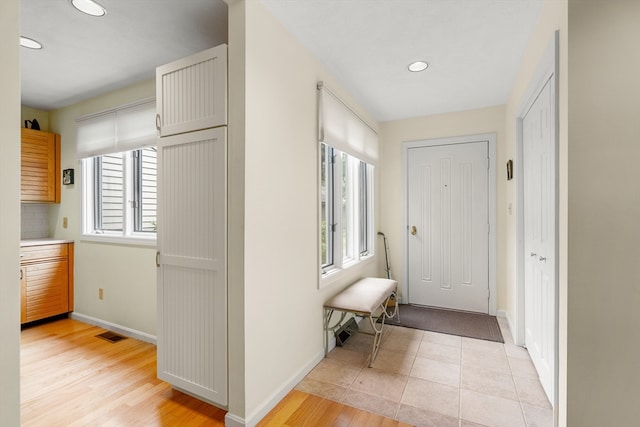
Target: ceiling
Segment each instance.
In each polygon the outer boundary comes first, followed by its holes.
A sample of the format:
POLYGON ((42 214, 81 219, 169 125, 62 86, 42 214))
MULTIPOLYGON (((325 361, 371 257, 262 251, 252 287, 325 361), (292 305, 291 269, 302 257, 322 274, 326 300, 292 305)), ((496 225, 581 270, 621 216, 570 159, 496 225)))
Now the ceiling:
POLYGON ((378 121, 384 121, 505 104, 523 55, 541 8, 541 0, 263 0, 265 5, 378 121), (412 73, 407 70, 408 63, 423 59, 431 64, 425 72, 412 73))
MULTIPOLYGON (((260 0, 265 6, 337 79, 378 121, 384 121, 505 104, 542 4, 542 0, 260 0), (423 73, 409 73, 406 65, 417 59, 427 60, 431 65, 423 73)), ((39 40, 45 47, 39 51, 22 49, 22 100, 24 105, 45 110, 54 109, 152 77, 156 66, 227 41, 227 7, 223 0, 99 0, 108 11, 104 18, 94 18, 76 11, 67 0, 21 0, 21 35, 39 40)))
POLYGON ((155 76, 155 67, 227 41, 227 4, 222 0, 98 0, 108 13, 103 17, 93 17, 77 11, 68 0, 21 0, 21 35, 38 40, 44 47, 40 50, 21 49, 21 78, 22 104, 47 111, 65 106, 155 76))

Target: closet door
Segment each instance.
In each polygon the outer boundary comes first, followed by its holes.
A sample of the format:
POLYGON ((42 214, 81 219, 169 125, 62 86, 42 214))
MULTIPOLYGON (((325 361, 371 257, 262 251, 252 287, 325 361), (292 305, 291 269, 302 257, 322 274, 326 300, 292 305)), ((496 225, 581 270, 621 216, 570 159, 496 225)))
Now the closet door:
POLYGON ((227 103, 227 45, 223 44, 156 68, 156 86, 157 108, 156 125, 160 132, 161 137, 226 125, 227 119, 226 107, 227 103))
POLYGON ((219 405, 227 405, 227 314, 226 239, 226 127, 162 138, 158 140, 158 275, 158 329, 157 333, 158 377, 181 389, 219 405))

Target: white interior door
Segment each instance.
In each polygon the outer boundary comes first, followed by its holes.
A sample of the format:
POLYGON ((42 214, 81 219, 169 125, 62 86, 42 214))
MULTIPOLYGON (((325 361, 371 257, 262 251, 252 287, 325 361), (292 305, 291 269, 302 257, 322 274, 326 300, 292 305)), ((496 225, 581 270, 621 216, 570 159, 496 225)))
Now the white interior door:
POLYGON ((555 354, 555 322, 556 252, 556 228, 555 215, 556 209, 555 178, 555 130, 553 106, 554 100, 552 80, 548 80, 530 109, 523 118, 524 203, 524 275, 525 297, 525 344, 538 373, 542 384, 551 402, 553 402, 553 386, 555 354))
POLYGON ((488 141, 408 148, 407 202, 408 248, 408 303, 485 313, 489 312, 489 252, 488 141))
POLYGON ((226 127, 198 131, 158 139, 158 249, 159 253, 158 292, 158 324, 157 339, 158 377, 188 392, 220 405, 227 405, 227 296, 226 273, 226 127))

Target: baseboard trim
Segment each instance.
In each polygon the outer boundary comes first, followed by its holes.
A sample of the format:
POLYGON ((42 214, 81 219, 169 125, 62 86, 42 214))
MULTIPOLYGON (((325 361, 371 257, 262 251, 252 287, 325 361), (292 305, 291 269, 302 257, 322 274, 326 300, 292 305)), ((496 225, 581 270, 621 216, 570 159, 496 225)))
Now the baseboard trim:
POLYGON ((225 427, 243 427, 247 425, 244 419, 235 415, 228 413, 225 416, 225 427))
POLYGON ((501 317, 506 319, 508 327, 512 337, 515 337, 514 333, 515 327, 511 318, 508 311, 504 310, 498 310, 497 313, 497 317, 501 317))
POLYGON ((155 336, 139 331, 120 325, 100 319, 77 312, 73 312, 69 314, 72 319, 106 329, 128 337, 133 338, 156 345, 157 340, 155 336))
MULTIPOLYGON (((308 373, 319 363, 324 359, 324 349, 315 355, 307 365, 306 365, 295 374, 267 399, 254 411, 247 418, 244 425, 240 424, 225 424, 228 426, 238 427, 245 426, 254 427, 301 381, 305 378, 308 373)), ((242 419, 238 417, 231 415, 234 423, 242 419)), ((333 342, 335 344, 335 338, 333 342)))

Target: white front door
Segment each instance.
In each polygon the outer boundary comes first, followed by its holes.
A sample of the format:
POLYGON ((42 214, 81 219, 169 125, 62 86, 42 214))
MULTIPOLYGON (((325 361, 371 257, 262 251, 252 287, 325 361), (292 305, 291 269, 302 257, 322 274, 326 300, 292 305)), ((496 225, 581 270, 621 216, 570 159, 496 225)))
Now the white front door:
POLYGON ((556 231, 555 214, 556 210, 555 193, 555 129, 553 108, 554 96, 553 80, 549 80, 541 91, 530 109, 523 118, 524 203, 524 275, 525 297, 525 343, 549 399, 553 402, 553 382, 555 346, 554 330, 555 326, 555 287, 556 231))
POLYGON ((408 244, 408 303, 485 313, 489 312, 489 258, 488 141, 408 148, 407 206, 408 244))

